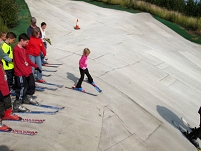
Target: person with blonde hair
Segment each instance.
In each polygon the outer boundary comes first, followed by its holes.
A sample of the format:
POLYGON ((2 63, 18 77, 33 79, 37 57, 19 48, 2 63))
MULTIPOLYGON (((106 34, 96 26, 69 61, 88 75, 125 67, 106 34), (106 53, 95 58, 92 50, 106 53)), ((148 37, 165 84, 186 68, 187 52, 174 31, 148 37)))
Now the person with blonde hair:
POLYGON ((0 46, 5 42, 6 38, 6 32, 0 32, 0 46))
POLYGON ((6 62, 12 62, 12 58, 9 57, 9 54, 5 53, 2 48, 3 43, 5 43, 6 39, 6 34, 8 33, 4 32, 0 32, 0 58, 4 59, 6 62))
POLYGON ((77 90, 82 91, 86 91, 84 90, 83 90, 81 86, 84 79, 84 75, 86 74, 88 78, 88 82, 93 85, 94 84, 93 79, 90 74, 88 70, 88 57, 90 53, 90 50, 87 48, 86 47, 83 51, 83 54, 79 61, 79 68, 80 74, 80 78, 75 88, 77 90))

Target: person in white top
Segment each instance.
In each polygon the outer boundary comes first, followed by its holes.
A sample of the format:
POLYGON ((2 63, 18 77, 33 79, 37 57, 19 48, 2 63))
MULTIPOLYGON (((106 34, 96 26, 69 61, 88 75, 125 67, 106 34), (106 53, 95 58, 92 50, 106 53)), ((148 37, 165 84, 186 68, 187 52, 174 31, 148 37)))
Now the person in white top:
MULTIPOLYGON (((41 38, 44 44, 45 49, 47 52, 47 45, 46 41, 50 38, 46 38, 45 30, 47 25, 45 22, 44 22, 41 23, 41 29, 40 27, 41 33, 41 38)), ((48 59, 47 58, 46 59, 42 53, 41 51, 41 59, 42 65, 45 64, 47 64, 47 61, 44 61, 48 59)))

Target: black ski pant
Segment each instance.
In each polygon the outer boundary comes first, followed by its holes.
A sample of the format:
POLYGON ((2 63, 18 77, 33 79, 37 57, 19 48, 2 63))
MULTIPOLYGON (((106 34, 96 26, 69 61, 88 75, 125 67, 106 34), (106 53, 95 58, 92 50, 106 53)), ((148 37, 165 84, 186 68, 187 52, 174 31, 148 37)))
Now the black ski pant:
POLYGON ((11 98, 9 93, 8 95, 4 96, 3 99, 0 100, 0 118, 4 115, 4 111, 12 107, 11 104, 11 98))
POLYGON ((26 95, 33 95, 35 92, 35 80, 32 72, 28 77, 22 76, 15 76, 15 83, 16 91, 15 89, 16 95, 16 100, 20 102, 18 103, 23 103, 24 99, 25 99, 26 95))
POLYGON ((197 128, 195 128, 189 135, 190 138, 193 139, 201 138, 201 127, 197 128))
POLYGON ((11 70, 5 70, 7 76, 7 80, 9 87, 9 89, 13 88, 13 81, 14 73, 14 69, 9 69, 11 70))
POLYGON ((84 75, 86 74, 88 78, 88 82, 91 83, 93 82, 93 79, 89 73, 88 68, 87 68, 84 70, 80 68, 79 67, 80 74, 81 76, 76 86, 76 88, 81 88, 82 82, 84 79, 84 75))

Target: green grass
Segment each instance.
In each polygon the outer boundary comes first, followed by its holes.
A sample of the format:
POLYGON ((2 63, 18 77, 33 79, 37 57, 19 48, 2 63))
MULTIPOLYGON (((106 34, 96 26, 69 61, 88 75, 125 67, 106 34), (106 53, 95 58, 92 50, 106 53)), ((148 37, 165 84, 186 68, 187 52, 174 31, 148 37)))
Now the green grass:
MULTIPOLYGON (((21 34, 22 33, 27 33, 27 29, 29 25, 30 21, 29 22, 30 16, 31 18, 30 12, 25 1, 23 0, 17 0, 20 6, 19 21, 18 25, 14 28, 13 28, 9 30, 13 32, 17 35, 21 34)), ((196 36, 189 33, 186 29, 182 28, 176 24, 169 21, 167 21, 159 17, 153 15, 153 17, 171 29, 176 32, 180 35, 188 40, 198 44, 201 44, 201 36, 196 35, 196 36)), ((132 13, 139 13, 140 11, 132 9, 130 9, 123 7, 119 5, 112 5, 101 2, 90 0, 76 0, 79 1, 83 1, 100 7, 112 9, 124 11, 132 13)))
POLYGON ((189 32, 183 28, 182 28, 176 24, 169 21, 167 21, 159 17, 155 16, 153 16, 153 17, 168 27, 173 30, 180 35, 188 40, 198 44, 201 44, 201 36, 198 36, 187 33, 189 32))

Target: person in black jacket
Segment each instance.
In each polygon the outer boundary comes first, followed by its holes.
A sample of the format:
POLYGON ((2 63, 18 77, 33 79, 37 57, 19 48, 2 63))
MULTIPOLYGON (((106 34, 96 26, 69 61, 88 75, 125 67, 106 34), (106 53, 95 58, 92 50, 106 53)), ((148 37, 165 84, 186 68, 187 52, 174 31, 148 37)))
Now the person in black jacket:
MULTIPOLYGON (((201 140, 201 127, 196 128, 195 126, 195 128, 191 128, 192 132, 188 133, 188 137, 196 147, 200 149, 199 144, 197 141, 197 138, 200 138, 201 140)), ((201 126, 201 106, 198 111, 199 115, 200 115, 200 119, 199 126, 201 126)))

